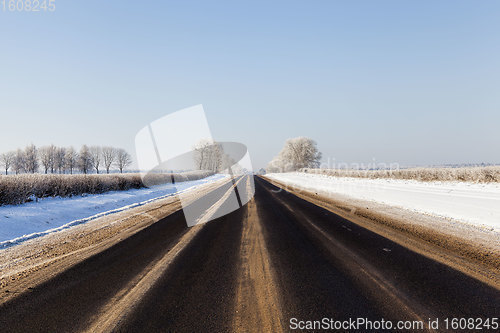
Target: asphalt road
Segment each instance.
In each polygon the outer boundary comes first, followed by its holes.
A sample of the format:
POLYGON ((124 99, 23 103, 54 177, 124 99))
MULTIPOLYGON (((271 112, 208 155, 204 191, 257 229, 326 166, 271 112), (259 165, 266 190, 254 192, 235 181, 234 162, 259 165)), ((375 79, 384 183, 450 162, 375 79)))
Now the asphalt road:
MULTIPOLYGON (((439 318, 442 331, 445 318, 500 318, 500 291, 436 261, 429 259, 292 194, 279 189, 261 178, 255 177, 255 198, 241 209, 203 225, 187 229, 182 212, 177 212, 64 272, 47 282, 0 306, 0 332, 60 332, 83 331, 162 332, 289 331, 291 317, 300 320, 320 320, 325 317, 340 320, 363 318, 368 320, 415 321, 439 318)), ((230 187, 229 183, 209 194, 205 199, 215 203, 230 187)))

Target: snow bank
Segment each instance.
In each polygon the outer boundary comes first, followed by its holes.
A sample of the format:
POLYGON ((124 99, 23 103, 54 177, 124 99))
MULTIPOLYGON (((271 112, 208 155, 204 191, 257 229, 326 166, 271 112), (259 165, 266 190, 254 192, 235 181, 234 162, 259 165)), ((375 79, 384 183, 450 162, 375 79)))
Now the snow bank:
POLYGON ((41 199, 37 202, 31 202, 20 205, 0 206, 0 249, 8 247, 35 238, 80 224, 85 223, 96 218, 146 204, 153 201, 174 195, 179 192, 193 189, 204 183, 215 181, 224 177, 224 175, 215 175, 203 179, 172 184, 159 185, 148 188, 109 192, 101 194, 85 195, 68 198, 51 198, 41 199))
POLYGON ((324 195, 340 194, 357 199, 371 201, 404 208, 422 213, 455 219, 469 224, 478 225, 496 231, 500 231, 500 184, 478 184, 462 182, 421 182, 409 180, 381 179, 370 179, 339 177, 335 177, 323 175, 302 173, 282 173, 265 175, 271 179, 306 190, 314 191, 324 195))

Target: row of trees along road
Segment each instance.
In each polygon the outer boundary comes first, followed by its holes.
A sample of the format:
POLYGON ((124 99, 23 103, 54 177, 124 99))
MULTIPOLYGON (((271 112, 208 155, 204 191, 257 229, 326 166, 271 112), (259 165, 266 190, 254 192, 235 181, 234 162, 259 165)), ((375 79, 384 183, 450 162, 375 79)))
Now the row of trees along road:
POLYGON ((68 173, 72 174, 76 171, 86 174, 95 172, 99 174, 104 169, 108 175, 112 167, 116 167, 121 173, 132 163, 132 159, 129 153, 123 149, 106 146, 104 147, 83 145, 78 152, 72 147, 58 147, 54 145, 46 146, 38 148, 32 144, 24 148, 0 154, 0 164, 7 175, 9 170, 15 174, 24 173, 35 173, 39 172, 48 173, 68 173))
MULTIPOLYGON (((243 170, 230 155, 224 151, 223 144, 209 140, 201 140, 193 147, 194 151, 194 159, 195 165, 198 170, 202 170, 211 171, 215 173, 231 168, 231 172, 240 172, 243 170)), ((227 145, 225 149, 228 149, 227 145)))
POLYGON ((296 138, 288 139, 279 154, 270 162, 266 168, 266 172, 270 173, 275 172, 287 172, 296 171, 305 168, 315 168, 319 167, 322 155, 318 149, 315 141, 306 137, 298 137, 296 138))

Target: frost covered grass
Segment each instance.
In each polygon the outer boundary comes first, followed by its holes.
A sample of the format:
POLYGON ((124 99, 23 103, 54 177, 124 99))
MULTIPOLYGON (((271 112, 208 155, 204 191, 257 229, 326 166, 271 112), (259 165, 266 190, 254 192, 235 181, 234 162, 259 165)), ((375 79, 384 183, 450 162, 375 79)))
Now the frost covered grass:
POLYGON ((382 178, 422 181, 428 182, 435 181, 453 181, 479 183, 500 183, 500 166, 487 166, 485 167, 470 167, 448 168, 417 168, 390 170, 364 170, 342 169, 317 169, 305 168, 300 171, 312 174, 319 174, 337 177, 347 177, 377 179, 382 178))
POLYGON ((423 182, 414 180, 394 179, 371 179, 356 177, 336 177, 325 175, 306 173, 275 173, 264 176, 290 187, 294 191, 310 191, 328 198, 333 198, 339 196, 383 204, 433 216, 448 218, 468 224, 500 232, 500 183, 476 184, 469 182, 423 182))
MULTIPOLYGON (((145 187, 142 181, 140 173, 132 174, 103 174, 85 175, 81 174, 75 175, 61 174, 63 175, 42 174, 0 175, 0 206, 5 205, 16 205, 48 197, 70 197, 85 194, 98 194, 113 191, 125 191, 131 189, 137 189, 145 187)), ((205 178, 213 173, 203 171, 192 171, 194 172, 178 173, 173 175, 176 182, 195 180, 205 178)), ((172 182, 172 175, 168 174, 156 174, 149 177, 154 178, 154 184, 166 184, 172 182)))

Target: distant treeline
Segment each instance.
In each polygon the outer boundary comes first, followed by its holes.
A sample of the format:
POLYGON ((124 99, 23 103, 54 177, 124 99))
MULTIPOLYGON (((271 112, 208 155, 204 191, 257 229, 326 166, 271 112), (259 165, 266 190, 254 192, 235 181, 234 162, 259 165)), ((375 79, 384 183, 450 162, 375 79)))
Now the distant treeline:
POLYGON ((6 176, 10 172, 15 174, 26 173, 59 173, 59 174, 79 172, 84 174, 95 173, 99 174, 104 169, 109 174, 111 168, 114 166, 122 173, 132 162, 130 154, 123 149, 106 146, 104 147, 83 145, 78 152, 72 147, 58 147, 54 145, 45 146, 38 148, 32 144, 22 149, 0 154, 0 166, 4 169, 6 176))

